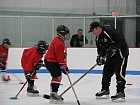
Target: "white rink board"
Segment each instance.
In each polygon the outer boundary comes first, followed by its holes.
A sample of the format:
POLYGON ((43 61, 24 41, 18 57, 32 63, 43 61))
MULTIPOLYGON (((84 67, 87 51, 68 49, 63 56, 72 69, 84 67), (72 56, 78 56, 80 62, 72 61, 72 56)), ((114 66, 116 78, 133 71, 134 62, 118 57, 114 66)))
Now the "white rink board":
MULTIPOLYGON (((67 64, 70 70, 71 69, 80 69, 80 70, 84 69, 88 69, 92 67, 96 62, 97 53, 96 48, 67 48, 67 64)), ((22 69, 21 66, 21 59, 22 53, 25 48, 10 48, 9 51, 8 65, 7 68, 10 69, 22 69)), ((139 60, 140 49, 138 48, 129 48, 130 50, 130 54, 128 59, 128 63, 127 70, 136 71, 140 71, 140 65, 139 67, 140 59, 139 60)), ((102 70, 103 66, 98 66, 97 65, 96 70, 102 70)))

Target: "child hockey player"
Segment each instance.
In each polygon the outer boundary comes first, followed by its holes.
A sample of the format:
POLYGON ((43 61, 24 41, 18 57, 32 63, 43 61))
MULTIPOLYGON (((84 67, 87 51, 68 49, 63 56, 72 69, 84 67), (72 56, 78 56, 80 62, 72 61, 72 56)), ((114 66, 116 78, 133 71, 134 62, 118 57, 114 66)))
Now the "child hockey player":
POLYGON ((5 38, 5 40, 4 38, 1 46, 0 44, 0 64, 1 76, 3 81, 8 81, 6 78, 5 74, 6 72, 6 63, 7 65, 6 61, 7 63, 8 54, 8 50, 11 45, 11 41, 7 38, 5 38))
POLYGON ((37 96, 39 95, 39 91, 35 89, 34 84, 34 79, 32 78, 34 78, 36 74, 36 70, 40 69, 43 63, 43 61, 41 60, 43 56, 46 52, 46 49, 47 51, 49 45, 44 41, 42 40, 40 40, 37 45, 37 46, 26 49, 23 52, 21 61, 21 65, 24 71, 25 77, 28 82, 27 93, 27 95, 32 96, 37 96))
POLYGON ((58 92, 58 88, 59 88, 62 77, 62 71, 65 74, 69 73, 69 71, 65 61, 66 56, 65 51, 65 45, 64 41, 69 39, 70 38, 69 35, 69 30, 66 26, 62 25, 59 25, 56 30, 57 31, 57 35, 52 41, 44 58, 45 58, 44 61, 45 64, 47 69, 48 69, 52 77, 51 84, 50 82, 51 89, 50 98, 50 102, 55 103, 53 102, 59 103, 63 102, 63 98, 59 96, 57 92, 58 92))

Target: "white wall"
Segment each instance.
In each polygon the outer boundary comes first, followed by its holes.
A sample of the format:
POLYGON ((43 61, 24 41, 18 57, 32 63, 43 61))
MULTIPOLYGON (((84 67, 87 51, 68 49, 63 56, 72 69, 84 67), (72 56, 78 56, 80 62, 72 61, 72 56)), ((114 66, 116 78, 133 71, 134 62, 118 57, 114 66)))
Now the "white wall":
MULTIPOLYGON (((69 69, 81 69, 79 70, 86 69, 90 69, 96 62, 95 63, 97 54, 96 52, 96 48, 68 48, 67 51, 67 62, 69 69)), ((9 51, 9 55, 7 68, 10 69, 22 69, 21 66, 21 59, 22 53, 25 48, 10 48, 9 51)), ((138 48, 130 48, 130 55, 128 61, 128 65, 127 70, 136 71, 140 71, 140 65, 139 67, 140 59, 139 60, 140 49, 138 48)), ((102 67, 104 66, 98 66, 97 65, 96 70, 102 70, 102 67)))

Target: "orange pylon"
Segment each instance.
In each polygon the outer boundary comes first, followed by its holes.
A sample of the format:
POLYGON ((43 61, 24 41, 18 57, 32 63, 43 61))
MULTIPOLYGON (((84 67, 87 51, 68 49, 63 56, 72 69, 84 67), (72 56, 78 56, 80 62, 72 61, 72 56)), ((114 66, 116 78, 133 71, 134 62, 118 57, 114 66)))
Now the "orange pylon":
POLYGON ((38 78, 36 74, 31 77, 34 79, 38 79, 38 78))
POLYGON ((9 75, 8 74, 7 79, 8 81, 11 80, 9 75))

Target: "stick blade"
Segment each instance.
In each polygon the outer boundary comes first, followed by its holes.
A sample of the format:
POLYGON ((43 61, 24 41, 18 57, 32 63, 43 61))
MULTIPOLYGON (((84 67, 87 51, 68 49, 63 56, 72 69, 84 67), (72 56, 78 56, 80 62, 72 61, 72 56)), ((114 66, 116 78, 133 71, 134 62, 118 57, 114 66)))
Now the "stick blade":
POLYGON ((78 105, 80 105, 80 103, 78 99, 77 101, 78 105))
POLYGON ((11 97, 8 99, 15 100, 19 98, 16 97, 11 97))
POLYGON ((24 84, 24 82, 20 82, 19 84, 24 84))

